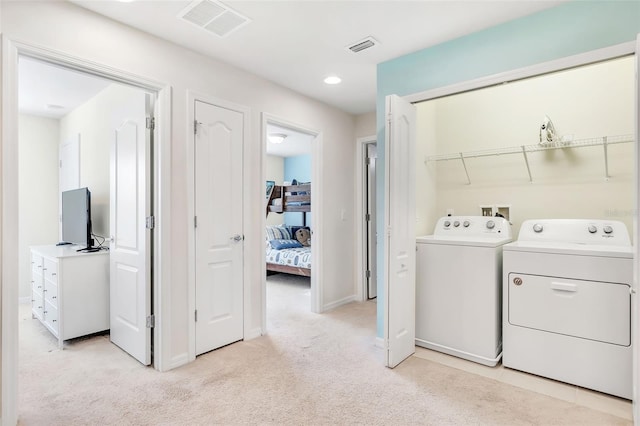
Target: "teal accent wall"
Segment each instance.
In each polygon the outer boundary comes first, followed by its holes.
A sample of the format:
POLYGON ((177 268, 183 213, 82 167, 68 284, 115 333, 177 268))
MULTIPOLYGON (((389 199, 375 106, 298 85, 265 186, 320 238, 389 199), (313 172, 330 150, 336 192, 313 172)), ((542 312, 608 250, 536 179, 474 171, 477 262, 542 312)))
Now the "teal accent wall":
POLYGON ((573 1, 466 36, 379 64, 377 68, 377 128, 378 150, 377 208, 378 226, 378 271, 377 336, 383 338, 384 293, 384 227, 385 97, 391 94, 403 96, 513 70, 635 40, 640 30, 640 0, 622 1, 573 1))
MULTIPOLYGON (((311 175, 312 159, 311 155, 299 155, 301 156, 290 157, 286 157, 284 163, 284 180, 290 182, 295 179, 299 182, 311 182, 311 175)), ((285 217, 285 224, 290 226, 295 225, 302 225, 303 214, 305 214, 307 226, 311 226, 311 213, 296 213, 284 213, 285 217)))

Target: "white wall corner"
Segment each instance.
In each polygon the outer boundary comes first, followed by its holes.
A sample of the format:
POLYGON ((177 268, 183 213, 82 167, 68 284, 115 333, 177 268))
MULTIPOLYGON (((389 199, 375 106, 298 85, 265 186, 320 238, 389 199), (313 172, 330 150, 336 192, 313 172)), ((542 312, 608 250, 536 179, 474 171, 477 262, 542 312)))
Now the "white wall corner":
POLYGON ((339 300, 323 305, 322 312, 326 312, 328 311, 349 303, 353 302, 357 300, 357 296, 354 294, 339 300))

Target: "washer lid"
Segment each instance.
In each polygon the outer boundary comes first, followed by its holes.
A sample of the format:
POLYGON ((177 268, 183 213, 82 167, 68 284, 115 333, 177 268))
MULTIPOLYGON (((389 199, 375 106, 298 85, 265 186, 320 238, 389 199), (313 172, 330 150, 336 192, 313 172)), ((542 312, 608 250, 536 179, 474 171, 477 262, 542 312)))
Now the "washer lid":
POLYGON ((631 246, 620 246, 573 243, 549 242, 527 241, 517 241, 505 245, 503 251, 539 253, 588 256, 606 257, 627 258, 633 258, 633 250, 631 246))
POLYGON ((497 247, 502 246, 512 241, 511 235, 500 239, 492 237, 493 238, 485 238, 477 237, 473 238, 461 236, 435 236, 431 235, 429 236, 425 236, 417 237, 416 240, 417 244, 447 245, 454 246, 492 247, 497 247))

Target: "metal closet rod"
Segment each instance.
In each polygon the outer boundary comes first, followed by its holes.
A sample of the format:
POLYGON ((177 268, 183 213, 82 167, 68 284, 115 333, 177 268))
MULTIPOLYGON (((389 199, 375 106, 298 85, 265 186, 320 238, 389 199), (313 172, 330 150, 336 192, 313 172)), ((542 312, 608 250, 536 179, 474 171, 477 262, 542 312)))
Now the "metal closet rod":
POLYGON ((467 179, 469 185, 471 182, 465 160, 471 158, 476 158, 516 154, 522 154, 527 170, 530 182, 532 182, 532 176, 528 159, 528 153, 560 149, 585 147, 602 145, 604 149, 605 178, 609 179, 608 158, 608 145, 636 142, 633 135, 622 135, 618 136, 606 136, 594 138, 577 140, 566 142, 556 142, 551 144, 541 145, 524 145, 493 149, 464 152, 436 155, 427 157, 425 163, 432 162, 456 160, 461 160, 467 179))

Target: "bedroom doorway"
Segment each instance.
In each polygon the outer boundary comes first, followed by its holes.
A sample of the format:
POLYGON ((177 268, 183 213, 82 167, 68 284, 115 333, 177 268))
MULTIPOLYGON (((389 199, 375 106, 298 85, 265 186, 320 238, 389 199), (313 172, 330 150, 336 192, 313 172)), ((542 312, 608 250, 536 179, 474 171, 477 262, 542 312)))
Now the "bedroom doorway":
POLYGON ((280 119, 264 115, 263 119, 264 151, 263 159, 266 190, 265 201, 265 281, 264 289, 265 328, 273 328, 274 324, 286 321, 282 316, 292 315, 295 311, 310 312, 320 312, 319 269, 320 245, 321 237, 317 211, 312 207, 318 200, 317 166, 320 133, 280 119))

